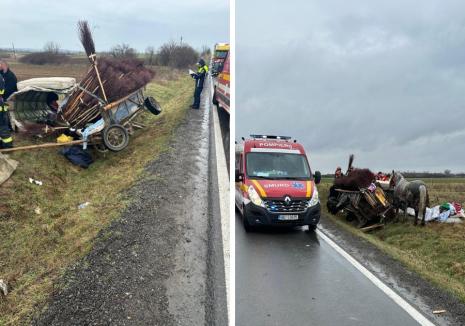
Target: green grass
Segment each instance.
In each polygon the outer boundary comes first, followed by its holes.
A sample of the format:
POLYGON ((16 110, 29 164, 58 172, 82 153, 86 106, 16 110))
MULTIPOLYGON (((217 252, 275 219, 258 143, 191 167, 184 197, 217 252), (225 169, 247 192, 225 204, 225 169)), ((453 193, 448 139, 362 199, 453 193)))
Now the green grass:
MULTIPOLYGON (((328 192, 333 180, 324 178, 319 186, 323 208, 327 216, 339 226, 368 241, 429 281, 456 296, 465 303, 465 224, 453 224, 431 223, 424 227, 414 226, 412 222, 398 223, 390 223, 384 229, 380 229, 367 234, 360 231, 346 221, 343 215, 332 216, 326 209, 326 203, 328 192)), ((449 178, 439 179, 424 179, 427 184, 432 207, 445 201, 454 201, 465 204, 465 178, 449 178)))
MULTIPOLYGON (((5 298, 0 298, 0 325, 19 325, 27 319, 35 308, 41 307, 52 291, 54 283, 69 265, 81 258, 91 249, 96 235, 121 213, 128 203, 122 192, 131 186, 140 176, 146 164, 168 149, 168 144, 175 128, 185 115, 192 93, 192 84, 190 78, 181 77, 174 80, 163 79, 149 85, 145 95, 156 97, 162 105, 163 113, 157 117, 147 112, 138 119, 148 126, 131 137, 129 145, 126 149, 118 153, 99 154, 98 159, 86 170, 73 166, 53 149, 20 152, 16 152, 10 156, 21 163, 12 177, 0 189, 2 200, 0 207, 0 279, 6 280, 11 288, 11 293, 5 298), (42 181, 44 186, 32 185, 28 181, 29 176, 42 181), (91 203, 87 208, 79 210, 76 206, 87 201, 91 203), (41 214, 34 213, 37 208, 41 209, 41 214)), ((18 143, 27 142, 24 138, 18 143)))

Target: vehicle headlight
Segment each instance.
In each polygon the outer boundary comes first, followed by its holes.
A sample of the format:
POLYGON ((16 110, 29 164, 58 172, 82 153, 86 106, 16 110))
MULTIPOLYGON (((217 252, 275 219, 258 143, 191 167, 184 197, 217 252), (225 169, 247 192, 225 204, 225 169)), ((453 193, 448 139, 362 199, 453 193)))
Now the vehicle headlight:
POLYGON ((308 207, 312 207, 320 203, 319 196, 317 189, 315 188, 313 192, 312 198, 308 201, 308 207))
POLYGON ((258 206, 265 207, 263 200, 261 198, 253 186, 249 186, 248 191, 248 196, 252 203, 258 206))

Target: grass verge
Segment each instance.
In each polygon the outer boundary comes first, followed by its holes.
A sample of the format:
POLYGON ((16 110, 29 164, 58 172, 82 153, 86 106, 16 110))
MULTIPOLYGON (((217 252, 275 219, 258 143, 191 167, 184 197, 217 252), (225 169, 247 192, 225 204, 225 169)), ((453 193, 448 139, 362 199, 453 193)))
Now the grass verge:
POLYGON ((162 105, 163 113, 157 117, 145 111, 139 118, 148 127, 132 136, 128 147, 123 152, 98 154, 96 162, 85 170, 73 166, 54 149, 40 150, 25 152, 16 152, 10 156, 21 163, 14 174, 0 189, 2 201, 0 205, 0 279, 6 280, 11 288, 11 293, 5 298, 0 297, 0 325, 18 325, 25 322, 33 310, 44 303, 53 289, 53 284, 66 268, 90 251, 96 235, 121 213, 128 203, 124 196, 123 191, 128 188, 140 177, 145 165, 166 150, 175 128, 184 117, 191 99, 192 89, 191 79, 182 77, 175 80, 160 80, 149 85, 145 94, 154 96, 162 105), (43 186, 33 185, 28 182, 29 177, 43 181, 43 186), (83 209, 78 209, 78 205, 90 201, 90 205, 83 209))
MULTIPOLYGON (((417 273, 437 286, 458 297, 461 301, 465 302, 465 224, 430 223, 423 227, 414 227, 412 222, 387 224, 385 228, 368 233, 363 233, 345 220, 345 216, 339 214, 335 216, 329 213, 326 208, 327 195, 333 179, 323 179, 319 187, 323 209, 327 216, 339 226, 357 236, 364 239, 403 264, 409 269, 417 273)), ((426 180, 432 206, 448 201, 465 202, 465 179, 436 179, 426 180)))

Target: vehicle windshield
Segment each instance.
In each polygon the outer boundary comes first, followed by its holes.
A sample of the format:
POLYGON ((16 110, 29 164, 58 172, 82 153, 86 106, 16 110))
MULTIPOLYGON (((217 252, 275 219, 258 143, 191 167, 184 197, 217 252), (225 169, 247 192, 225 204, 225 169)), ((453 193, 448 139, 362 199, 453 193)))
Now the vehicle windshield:
POLYGON ((280 153, 258 152, 247 153, 246 166, 247 174, 249 178, 277 179, 300 180, 302 179, 309 180, 311 179, 311 172, 306 159, 304 155, 300 154, 280 153))
POLYGON ((220 58, 222 59, 226 58, 226 57, 228 53, 228 51, 216 51, 215 56, 216 58, 220 58))

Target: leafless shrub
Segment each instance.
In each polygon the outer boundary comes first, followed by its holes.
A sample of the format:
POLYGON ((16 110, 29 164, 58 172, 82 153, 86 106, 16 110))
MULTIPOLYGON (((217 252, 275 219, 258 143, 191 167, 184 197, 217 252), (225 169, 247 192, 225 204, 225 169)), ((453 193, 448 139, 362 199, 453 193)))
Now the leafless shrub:
POLYGON ((152 46, 150 46, 146 48, 145 53, 145 61, 147 65, 154 65, 156 62, 156 57, 155 48, 152 46))
POLYGON ((59 53, 41 52, 34 52, 36 53, 31 53, 24 56, 19 59, 20 62, 28 64, 41 65, 50 64, 54 64, 56 65, 68 63, 70 61, 70 57, 67 55, 59 53))
POLYGON ((202 47, 200 56, 203 57, 209 57, 211 55, 211 51, 210 47, 206 46, 208 45, 203 45, 202 47))
POLYGON ((44 52, 47 53, 51 54, 55 54, 55 55, 60 53, 60 48, 59 44, 51 41, 49 42, 47 42, 44 46, 44 52))
POLYGON ((160 65, 173 67, 178 68, 186 68, 195 63, 199 57, 198 52, 193 49, 190 45, 186 44, 179 44, 173 41, 171 41, 161 46, 157 54, 158 64, 160 65))
POLYGON ((121 59, 126 58, 124 59, 136 58, 137 56, 137 51, 133 48, 128 45, 128 44, 123 43, 115 46, 110 50, 111 55, 115 58, 121 59))

